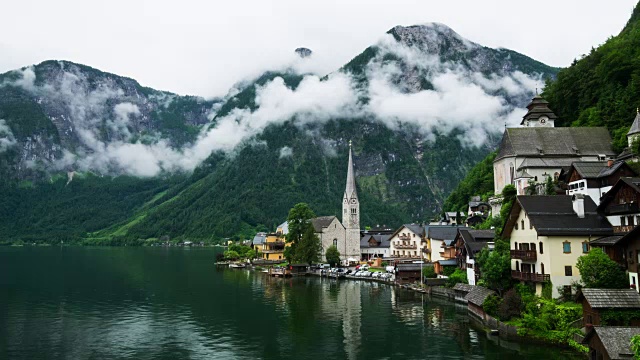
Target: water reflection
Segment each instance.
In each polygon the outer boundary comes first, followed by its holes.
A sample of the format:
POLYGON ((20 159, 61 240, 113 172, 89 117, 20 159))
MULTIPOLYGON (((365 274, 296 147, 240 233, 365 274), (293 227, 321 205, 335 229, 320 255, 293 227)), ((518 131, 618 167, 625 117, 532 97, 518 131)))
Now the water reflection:
POLYGON ((489 338, 469 324, 466 309, 442 300, 373 282, 313 278, 275 279, 260 273, 214 267, 215 253, 208 249, 97 249, 75 248, 64 249, 0 248, 0 358, 22 359, 91 358, 168 359, 212 358, 217 359, 379 359, 404 358, 467 359, 542 358, 566 359, 568 355, 552 349, 540 349, 525 345, 517 347, 489 338))

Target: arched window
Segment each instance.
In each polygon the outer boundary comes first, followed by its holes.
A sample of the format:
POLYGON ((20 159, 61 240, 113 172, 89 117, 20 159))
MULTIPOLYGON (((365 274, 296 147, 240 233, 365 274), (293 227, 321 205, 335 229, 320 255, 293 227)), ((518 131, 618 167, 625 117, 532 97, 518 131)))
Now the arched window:
POLYGON ((524 224, 524 220, 521 220, 521 229, 524 230, 525 228, 524 224))
POLYGON ((337 247, 338 240, 337 239, 333 239, 333 246, 336 246, 337 247))

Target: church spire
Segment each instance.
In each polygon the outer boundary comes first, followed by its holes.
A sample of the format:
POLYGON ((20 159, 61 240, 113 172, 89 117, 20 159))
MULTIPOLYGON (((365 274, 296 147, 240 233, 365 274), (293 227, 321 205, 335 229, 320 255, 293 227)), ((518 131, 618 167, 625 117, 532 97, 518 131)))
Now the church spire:
POLYGON ((356 189, 355 176, 353 167, 352 152, 352 143, 353 142, 349 141, 349 153, 348 168, 346 184, 345 193, 345 198, 349 199, 357 197, 356 189))

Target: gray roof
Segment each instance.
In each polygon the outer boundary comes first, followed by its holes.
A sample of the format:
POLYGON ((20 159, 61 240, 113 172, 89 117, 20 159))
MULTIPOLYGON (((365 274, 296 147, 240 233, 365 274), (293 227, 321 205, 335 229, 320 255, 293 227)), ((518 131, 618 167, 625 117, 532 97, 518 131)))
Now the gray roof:
POLYGON ((475 286, 467 284, 461 283, 457 283, 453 288, 453 290, 468 292, 470 292, 474 287, 475 286))
POLYGON ((583 288, 578 294, 578 301, 584 297, 592 308, 596 309, 601 308, 621 308, 625 309, 634 308, 640 308, 640 294, 633 289, 605 289, 583 288))
POLYGON ((527 106, 528 112, 524 115, 521 124, 522 126, 526 120, 536 120, 543 115, 548 117, 550 119, 556 119, 557 117, 553 112, 548 106, 549 103, 543 98, 537 94, 527 106))
POLYGON ((503 135, 496 161, 508 156, 557 157, 572 157, 606 155, 612 156, 616 155, 611 148, 611 139, 608 130, 603 127, 529 127, 525 128, 507 128, 503 135))
POLYGON ((468 302, 481 307, 485 299, 490 295, 495 294, 496 293, 492 290, 479 286, 475 286, 465 297, 468 302))
POLYGON ((477 253, 481 251, 485 247, 487 247, 489 242, 493 242, 495 237, 495 230, 482 230, 464 229, 460 229, 459 236, 463 239, 465 248, 468 256, 473 259, 477 253))
POLYGON ((430 225, 426 227, 427 234, 427 238, 431 239, 440 240, 451 240, 455 239, 459 229, 468 229, 464 227, 452 225, 430 225))
POLYGON ((631 338, 636 335, 640 334, 640 327, 629 327, 607 326, 594 326, 592 330, 587 334, 583 340, 582 344, 588 344, 593 336, 597 335, 608 354, 609 358, 613 360, 624 359, 633 359, 633 352, 630 347, 631 338))
POLYGON ((584 196, 584 204, 585 216, 581 219, 573 210, 572 195, 552 195, 548 196, 538 195, 533 196, 527 195, 519 195, 516 202, 513 207, 503 231, 503 236, 509 236, 515 221, 522 207, 525 211, 529 219, 536 230, 538 235, 546 236, 579 235, 599 235, 604 236, 613 234, 613 229, 611 225, 604 216, 597 213, 596 209, 596 205, 589 196, 584 196))
POLYGON ((371 247, 369 243, 369 241, 373 238, 376 242, 378 245, 377 244, 376 248, 389 248, 390 246, 390 235, 366 235, 361 238, 360 247, 363 248, 369 248, 371 247))
POLYGON ((637 114, 628 133, 627 132, 627 136, 630 135, 638 133, 640 133, 640 113, 637 112, 637 114))
POLYGON ((266 233, 260 232, 255 235, 252 242, 253 245, 258 245, 263 244, 266 238, 266 233))
POLYGON ((442 266, 450 266, 457 265, 457 260, 455 259, 449 259, 445 260, 438 260, 438 263, 442 266))
POLYGON ((622 240, 623 236, 621 235, 615 235, 611 236, 607 236, 603 237, 590 241, 590 245, 611 246, 612 246, 618 243, 621 238, 622 240))
POLYGON ((408 228, 408 229, 417 234, 423 234, 424 231, 423 226, 415 224, 404 224, 404 227, 408 228))
POLYGON ((414 263, 400 263, 396 264, 396 269, 399 271, 420 271, 422 267, 426 267, 427 265, 426 264, 414 263))
POLYGON ((283 230, 283 234, 286 235, 288 234, 288 222, 286 221, 284 222, 277 227, 280 228, 283 230))
POLYGON ((336 220, 336 216, 320 216, 322 217, 318 217, 311 219, 312 224, 316 233, 322 232, 322 229, 328 227, 335 218, 336 220))
POLYGON ((612 175, 616 171, 626 163, 622 161, 615 162, 611 167, 608 166, 608 162, 604 161, 601 162, 597 161, 591 162, 574 162, 572 166, 578 173, 582 178, 587 179, 595 179, 605 177, 612 175))
POLYGON ((349 148, 348 169, 346 183, 345 191, 344 195, 345 199, 350 199, 356 197, 357 199, 357 194, 355 177, 354 166, 353 166, 351 142, 349 142, 349 148))
POLYGON ((517 169, 519 171, 524 171, 524 169, 533 168, 561 168, 570 167, 573 162, 577 159, 572 157, 568 158, 549 158, 529 157, 522 162, 517 169))

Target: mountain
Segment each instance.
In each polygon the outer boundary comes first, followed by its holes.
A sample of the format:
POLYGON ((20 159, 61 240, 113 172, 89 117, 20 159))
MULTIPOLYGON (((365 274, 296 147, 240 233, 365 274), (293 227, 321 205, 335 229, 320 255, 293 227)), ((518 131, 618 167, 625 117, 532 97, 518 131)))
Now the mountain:
MULTIPOLYGON (((558 117, 555 122, 555 126, 605 126, 612 136, 614 150, 621 152, 627 145, 626 136, 640 106, 640 4, 635 7, 628 22, 618 35, 610 38, 606 42, 574 61, 570 66, 559 71, 556 78, 547 80, 542 96, 549 102, 549 106, 558 117)), ((495 154, 491 154, 477 165, 450 195, 445 203, 445 209, 453 211, 466 209, 469 197, 475 195, 493 195, 493 170, 492 161, 495 154)))
MULTIPOLYGON (((5 126, 5 149, 0 148, 0 171, 12 180, 2 185, 11 205, 0 209, 0 239, 46 240, 48 230, 73 229, 78 239, 116 243, 161 238, 219 239, 231 235, 249 236, 258 229, 271 229, 283 220, 294 203, 307 201, 318 215, 339 215, 346 171, 347 143, 352 140, 364 226, 426 221, 439 212, 446 196, 477 162, 494 149, 504 123, 517 121, 538 82, 555 75, 558 70, 510 50, 487 48, 465 39, 441 23, 407 27, 397 26, 340 69, 324 77, 291 68, 266 73, 256 79, 236 85, 224 99, 207 100, 148 89, 131 80, 73 63, 52 61, 0 75, 0 126, 5 126), (69 209, 75 203, 78 209, 105 208, 111 212, 107 220, 86 224, 88 219, 69 209), (96 191, 109 193, 134 184, 139 178, 140 194, 130 201, 126 200, 138 192, 96 196, 96 191), (46 219, 35 226, 19 226, 13 207, 19 207, 24 219, 46 219), (42 202, 59 204, 53 217, 42 202), (30 195, 46 193, 46 197, 30 195)), ((94 218, 102 216, 98 210, 90 212, 94 218)), ((313 55, 300 61, 313 61, 313 55)))

